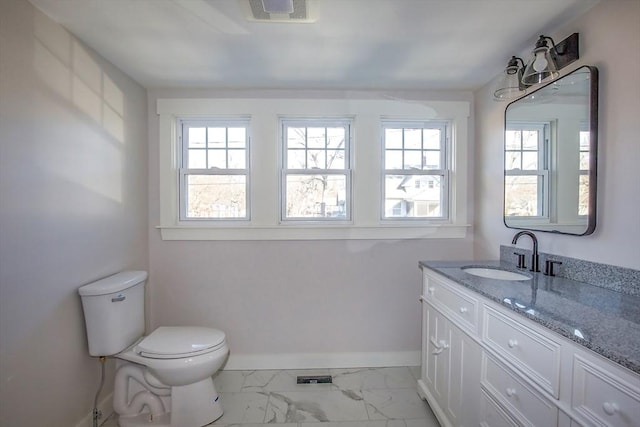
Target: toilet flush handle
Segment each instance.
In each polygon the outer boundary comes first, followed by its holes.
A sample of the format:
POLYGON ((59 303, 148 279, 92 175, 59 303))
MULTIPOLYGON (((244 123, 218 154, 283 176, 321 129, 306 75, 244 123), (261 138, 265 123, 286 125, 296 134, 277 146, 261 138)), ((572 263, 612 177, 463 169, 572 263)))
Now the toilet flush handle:
POLYGON ((118 296, 111 299, 111 302, 120 302, 125 300, 126 298, 126 296, 122 294, 119 294, 118 296))

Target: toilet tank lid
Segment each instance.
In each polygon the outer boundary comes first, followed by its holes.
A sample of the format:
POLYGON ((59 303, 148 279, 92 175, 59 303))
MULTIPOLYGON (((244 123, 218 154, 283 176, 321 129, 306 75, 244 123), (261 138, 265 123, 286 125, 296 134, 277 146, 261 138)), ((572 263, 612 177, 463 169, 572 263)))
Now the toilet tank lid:
POLYGON ((138 284, 146 280, 147 276, 147 272, 143 271, 124 271, 80 287, 78 290, 80 296, 95 296, 106 295, 122 291, 138 284))

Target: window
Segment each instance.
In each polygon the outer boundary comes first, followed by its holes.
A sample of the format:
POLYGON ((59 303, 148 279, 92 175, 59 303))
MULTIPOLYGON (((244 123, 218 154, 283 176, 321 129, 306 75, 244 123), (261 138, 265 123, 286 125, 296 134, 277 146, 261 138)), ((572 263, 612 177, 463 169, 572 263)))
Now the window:
POLYGON ((590 152, 590 131, 581 130, 579 133, 579 192, 578 215, 585 216, 589 214, 589 186, 590 152))
POLYGON ((179 121, 179 141, 181 141, 181 159, 179 172, 180 220, 247 220, 249 216, 248 202, 249 170, 249 140, 248 135, 249 123, 247 119, 203 120, 185 120, 179 121))
POLYGON ((549 123, 514 123, 510 122, 506 131, 505 140, 505 215, 513 217, 548 217, 549 182, 548 163, 548 143, 549 123))
POLYGON ((468 101, 447 101, 371 98, 289 98, 290 92, 285 90, 283 97, 245 98, 241 95, 224 98, 157 99, 158 129, 159 231, 163 240, 283 240, 465 238, 469 225, 467 186, 470 105, 468 101), (389 131, 389 150, 383 146, 387 127, 389 131), (389 154, 388 171, 385 167, 385 154, 389 154), (443 118, 432 121, 417 118, 443 118), (386 180, 391 188, 386 190, 386 180))
POLYGON ((350 136, 351 122, 346 120, 287 119, 281 121, 282 129, 282 171, 281 194, 281 220, 347 221, 351 219, 351 199, 350 136))
POLYGON ((448 217, 448 191, 447 122, 399 122, 383 121, 383 209, 382 218, 399 220, 426 219, 444 219, 448 217))

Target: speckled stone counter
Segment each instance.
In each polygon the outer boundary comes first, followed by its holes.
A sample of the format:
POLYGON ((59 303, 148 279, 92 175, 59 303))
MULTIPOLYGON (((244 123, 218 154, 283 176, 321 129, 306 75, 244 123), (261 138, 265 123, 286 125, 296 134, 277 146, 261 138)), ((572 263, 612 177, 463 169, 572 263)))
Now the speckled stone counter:
POLYGON ((470 261, 466 262, 430 261, 422 261, 419 266, 433 270, 457 283, 526 317, 574 341, 635 372, 640 374, 640 297, 560 277, 550 277, 545 275, 515 268, 513 264, 503 261, 470 261), (517 281, 488 279, 468 274, 461 268, 469 266, 494 267, 531 276, 531 280, 517 281))

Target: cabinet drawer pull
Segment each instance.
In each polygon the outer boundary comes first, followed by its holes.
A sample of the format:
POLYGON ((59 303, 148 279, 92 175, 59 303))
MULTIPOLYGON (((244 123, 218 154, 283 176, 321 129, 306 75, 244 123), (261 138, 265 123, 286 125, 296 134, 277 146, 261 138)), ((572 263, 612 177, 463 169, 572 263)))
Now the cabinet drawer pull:
POLYGON ((467 313, 468 312, 468 308, 466 307, 460 307, 460 309, 459 310, 461 314, 467 313))
POLYGON ((509 348, 513 348, 517 346, 518 346, 518 341, 515 339, 509 339, 508 342, 508 346, 509 348))
POLYGON ((512 397, 516 395, 517 394, 515 389, 513 388, 507 388, 506 390, 506 394, 508 397, 512 397))
POLYGON ((603 405, 603 410, 606 414, 610 416, 614 415, 619 411, 619 407, 616 403, 612 403, 606 402, 603 405))

